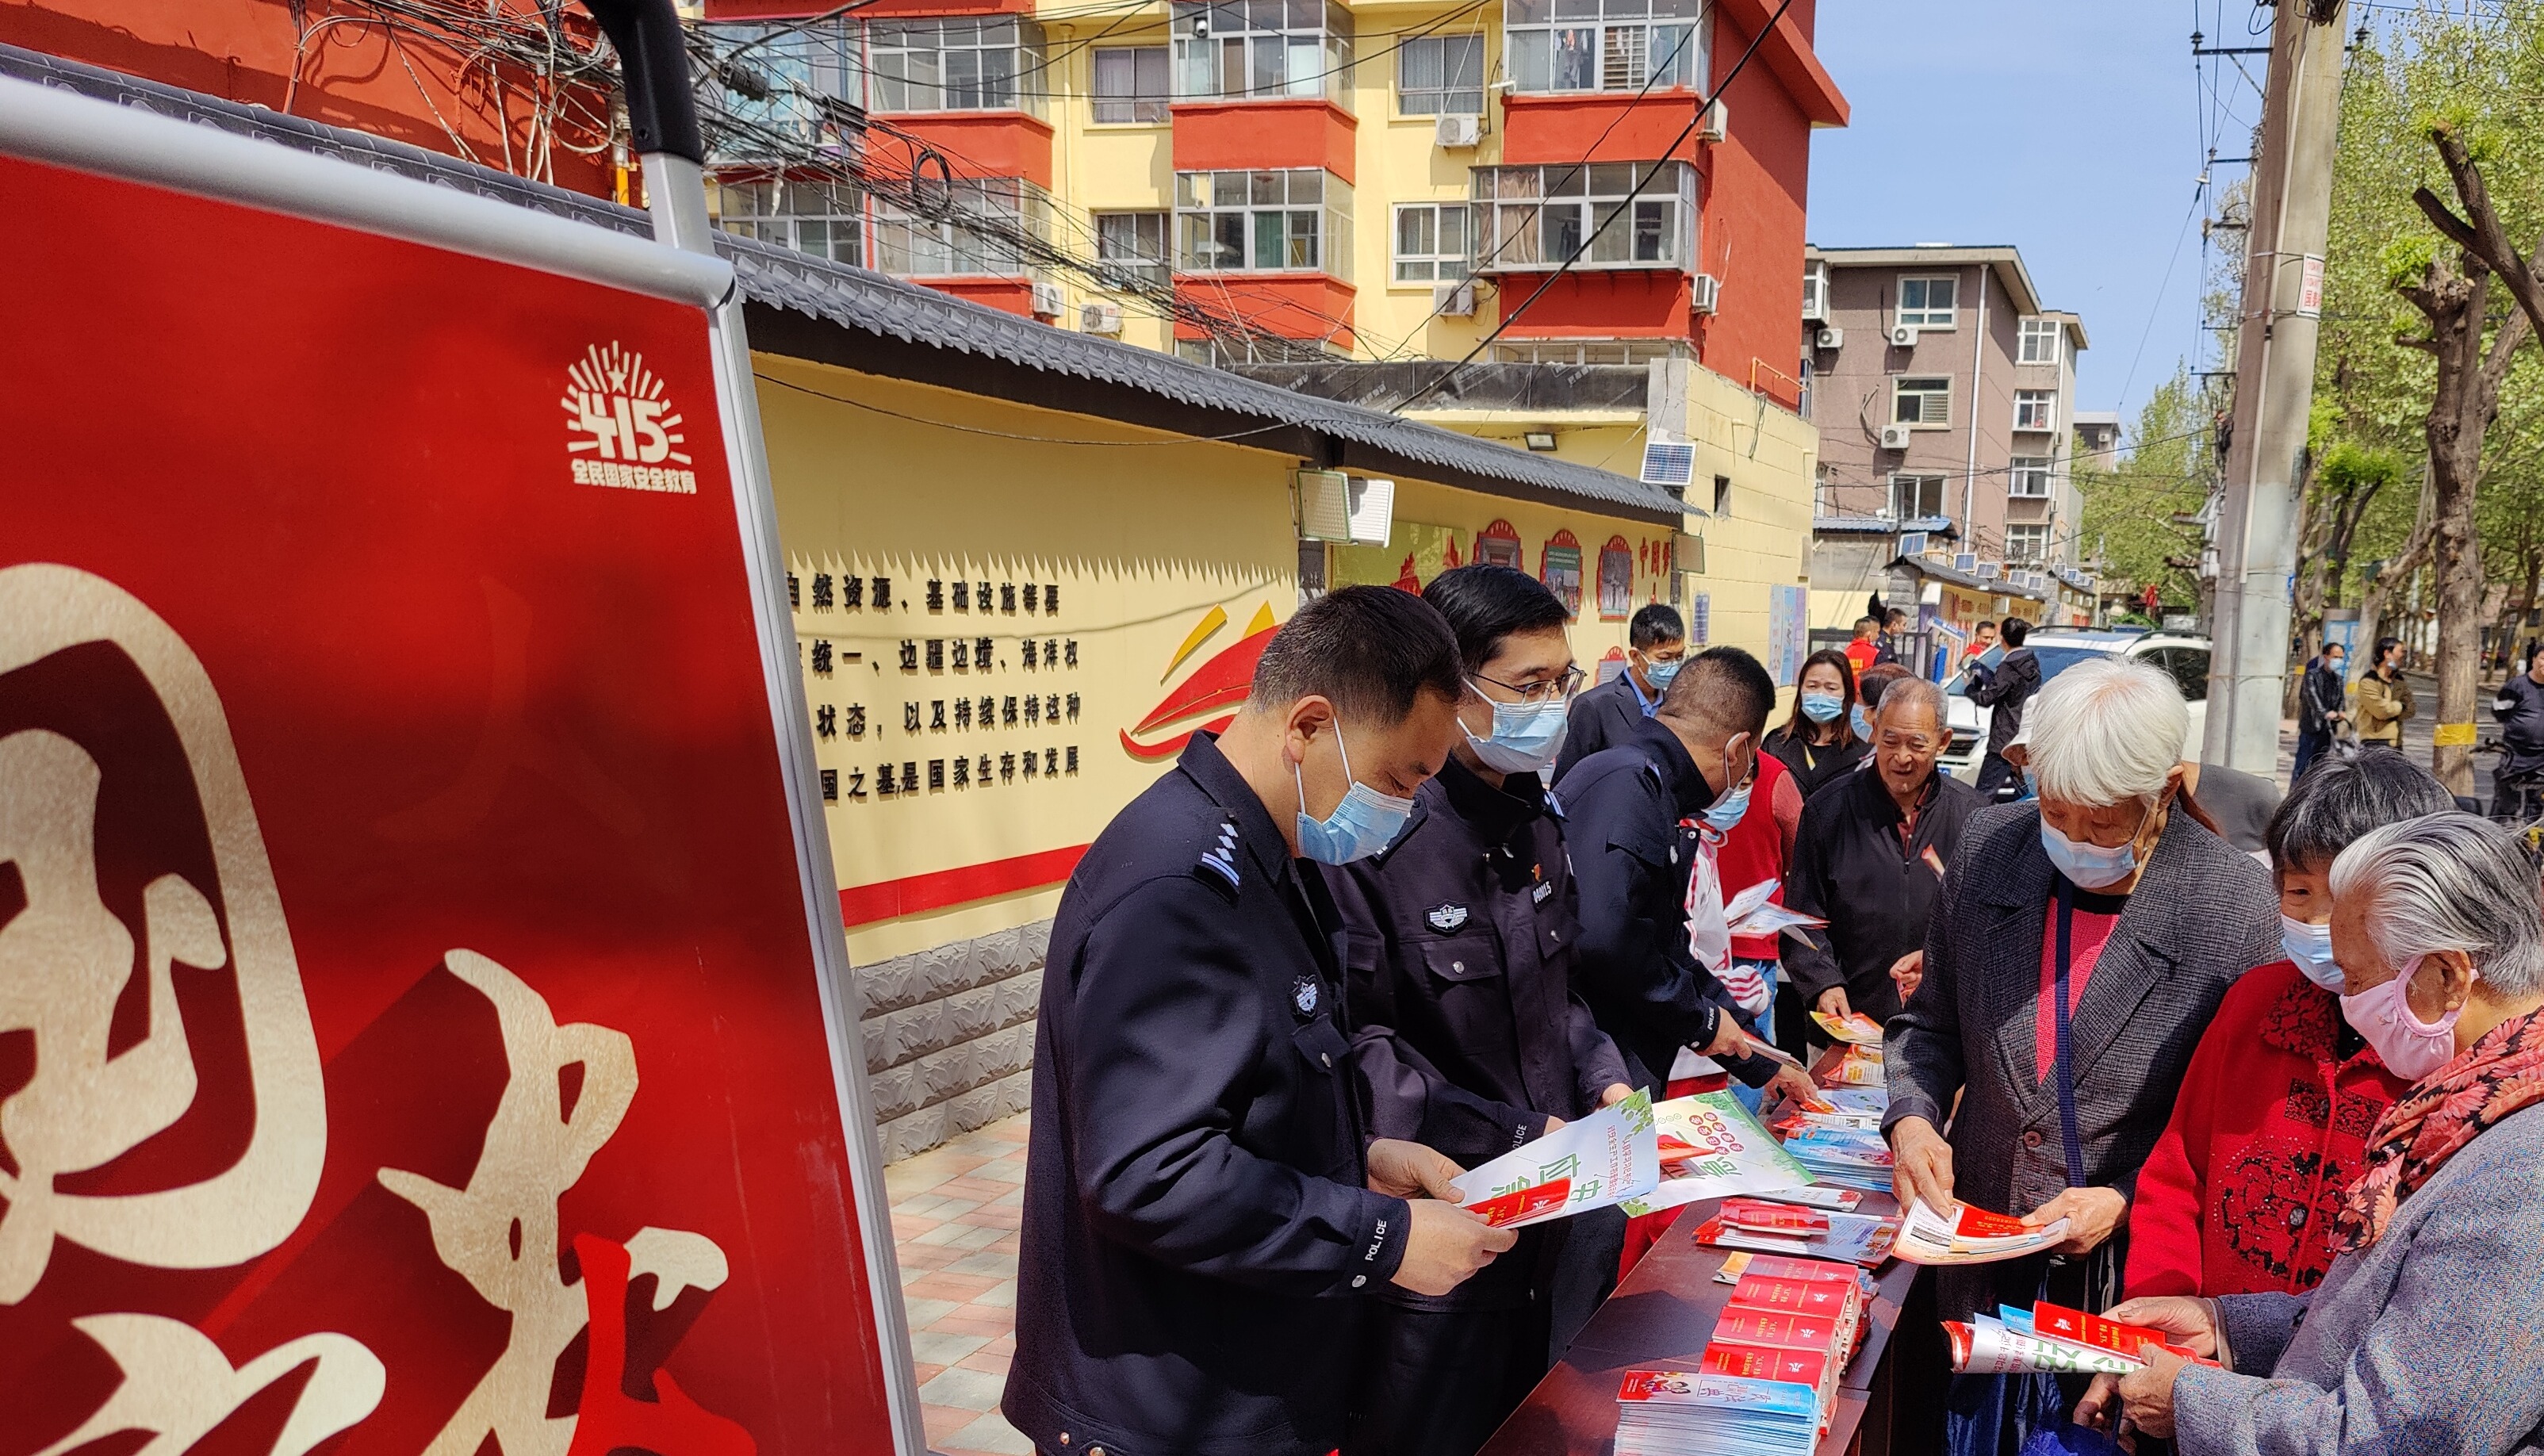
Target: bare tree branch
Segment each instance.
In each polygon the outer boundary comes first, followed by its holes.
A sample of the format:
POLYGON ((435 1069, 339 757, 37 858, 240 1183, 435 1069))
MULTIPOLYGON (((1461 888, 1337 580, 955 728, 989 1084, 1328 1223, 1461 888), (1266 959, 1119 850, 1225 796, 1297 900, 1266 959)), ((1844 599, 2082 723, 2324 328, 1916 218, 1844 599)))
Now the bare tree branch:
POLYGON ((2438 220, 2445 207, 2424 187, 2414 197, 2437 227, 2472 255, 2479 257, 2505 283, 2532 326, 2544 327, 2544 279, 2538 278, 2537 259, 2544 259, 2544 241, 2532 255, 2524 254, 2511 242, 2490 198, 2479 168, 2455 127, 2442 121, 2430 128, 2430 136, 2471 220, 2463 222, 2449 214, 2445 223, 2438 220), (2466 230, 2462 237, 2446 223, 2451 221, 2466 230))
POLYGON ((2477 235, 2474 227, 2458 216, 2426 186, 2415 189, 2413 199, 2438 232, 2469 252, 2478 248, 2477 235))

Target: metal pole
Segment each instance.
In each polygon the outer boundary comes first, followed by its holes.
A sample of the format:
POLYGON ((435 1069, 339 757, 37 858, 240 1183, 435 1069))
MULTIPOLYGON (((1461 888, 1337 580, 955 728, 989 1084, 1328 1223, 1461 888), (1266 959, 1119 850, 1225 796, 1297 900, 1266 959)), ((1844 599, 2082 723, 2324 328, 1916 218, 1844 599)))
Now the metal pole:
POLYGON ((2238 391, 2225 472, 2203 761, 2268 776, 2275 773, 2297 542, 2298 487, 2310 408, 2344 52, 2345 0, 2280 0, 2275 21, 2238 339, 2238 391))
MULTIPOLYGON (((848 959, 798 658, 739 283, 709 310, 712 361, 755 626, 786 785, 786 797, 848 1162, 856 1229, 869 1286, 894 1446, 900 1456, 924 1456, 927 1450, 859 1020, 861 1000, 848 959)), ((630 127, 640 158, 657 241, 690 252, 716 254, 704 194, 703 151, 679 21, 673 0, 585 0, 620 54, 630 127)))

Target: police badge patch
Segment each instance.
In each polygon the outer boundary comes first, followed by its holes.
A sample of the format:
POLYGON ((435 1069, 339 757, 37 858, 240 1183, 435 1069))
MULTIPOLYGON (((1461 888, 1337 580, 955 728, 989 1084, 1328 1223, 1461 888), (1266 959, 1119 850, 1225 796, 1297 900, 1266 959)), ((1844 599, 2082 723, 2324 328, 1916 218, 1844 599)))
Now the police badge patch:
POLYGON ((1456 930, 1468 920, 1469 912, 1465 906, 1444 903, 1426 913, 1425 920, 1434 930, 1445 933, 1456 930))
POLYGON ((1316 1012, 1320 998, 1320 985, 1314 978, 1302 976, 1295 983, 1293 997, 1294 1007, 1301 1017, 1312 1017, 1316 1012))

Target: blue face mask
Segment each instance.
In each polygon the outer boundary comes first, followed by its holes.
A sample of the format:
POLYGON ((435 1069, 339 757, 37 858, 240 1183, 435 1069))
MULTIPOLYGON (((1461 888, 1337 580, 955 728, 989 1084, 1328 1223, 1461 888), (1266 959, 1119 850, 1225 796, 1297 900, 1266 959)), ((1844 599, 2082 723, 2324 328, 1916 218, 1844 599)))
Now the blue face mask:
POLYGON ((1654 692, 1664 692, 1683 665, 1683 658, 1666 661, 1646 661, 1643 668, 1643 675, 1654 692))
POLYGON ((1541 772, 1550 768, 1557 758, 1568 726, 1568 703, 1558 698, 1533 704, 1492 701, 1493 723, 1489 737, 1480 738, 1466 730, 1467 742, 1485 766, 1503 773, 1541 772))
MULTIPOLYGON (((1414 800, 1385 795, 1354 778, 1335 810, 1320 822, 1306 813, 1304 783, 1300 766, 1294 764, 1294 779, 1299 785, 1301 809, 1296 818, 1301 854, 1312 860, 1333 865, 1346 864, 1382 851, 1400 834, 1414 807, 1414 800)), ((1351 772, 1347 752, 1337 724, 1334 735, 1347 776, 1351 772)))
MULTIPOLYGON (((1751 776, 1729 791, 1717 796, 1714 802, 1703 812, 1701 818, 1706 827, 1717 835, 1726 835, 1745 815, 1749 806, 1754 779, 1754 770, 1751 776)), ((1726 743, 1724 754, 1726 768, 1730 761, 1729 747, 1726 743)))
POLYGON ((1800 708, 1805 717, 1816 723, 1829 723, 1846 711, 1847 705, 1842 695, 1831 693, 1802 693, 1799 700, 1800 708))
POLYGON ((1869 719, 1860 702, 1852 707, 1849 722, 1855 737, 1868 741, 1872 735, 1872 727, 1869 719))
MULTIPOLYGON (((2079 888, 2099 891, 2126 880, 2138 868, 2133 840, 2118 847, 2105 847, 2071 840, 2043 818, 2040 825, 2043 847, 2054 867, 2079 888)), ((2143 816, 2138 829, 2143 831, 2145 820, 2143 816)), ((2151 817, 2155 806, 2149 805, 2148 813, 2151 817)))
POLYGON ((2330 925, 2314 925, 2282 915, 2282 948, 2305 977, 2319 988, 2339 995, 2345 984, 2345 975, 2333 959, 2330 925))

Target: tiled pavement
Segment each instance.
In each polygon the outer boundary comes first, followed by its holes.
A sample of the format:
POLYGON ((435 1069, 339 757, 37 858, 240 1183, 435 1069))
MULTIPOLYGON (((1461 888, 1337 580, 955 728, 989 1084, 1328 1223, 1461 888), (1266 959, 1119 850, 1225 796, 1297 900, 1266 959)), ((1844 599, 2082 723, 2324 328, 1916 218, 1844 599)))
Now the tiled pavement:
POLYGON ((1011 1355, 1027 1117, 1019 1113, 885 1169, 926 1432, 931 1449, 949 1456, 1029 1456, 1033 1448, 995 1411, 1011 1355))

